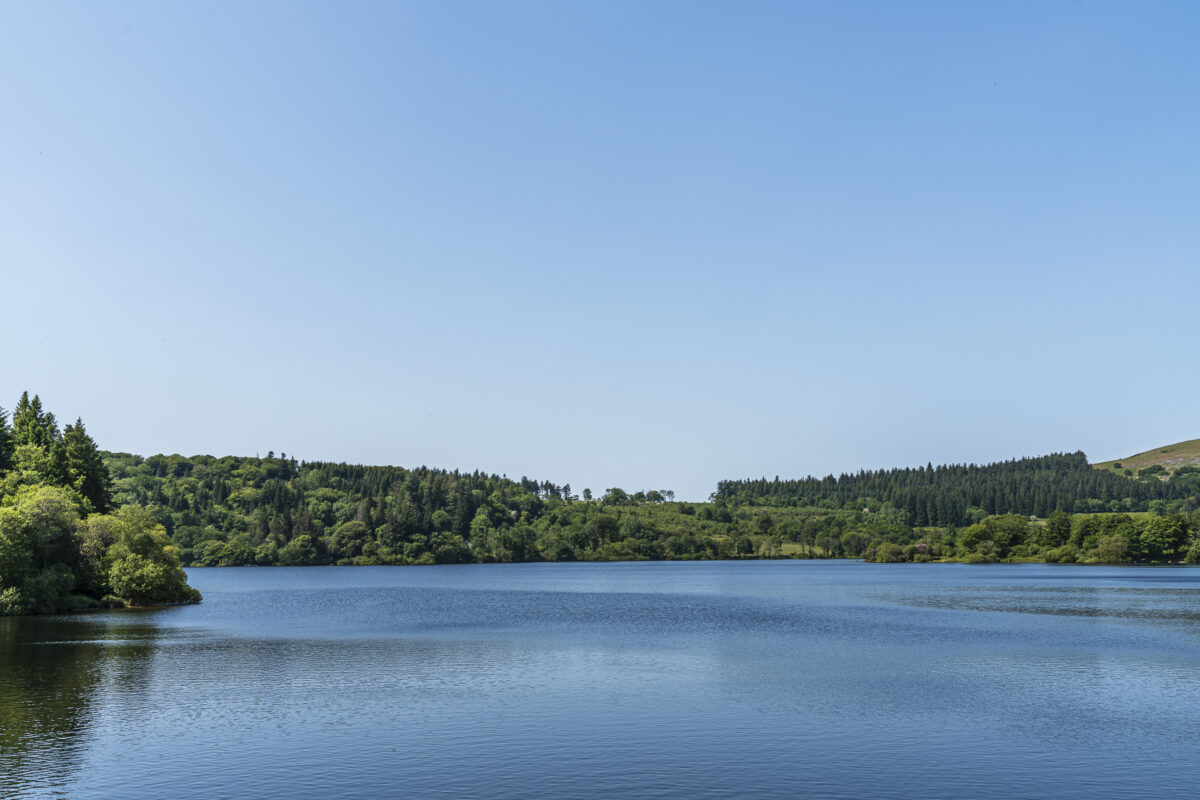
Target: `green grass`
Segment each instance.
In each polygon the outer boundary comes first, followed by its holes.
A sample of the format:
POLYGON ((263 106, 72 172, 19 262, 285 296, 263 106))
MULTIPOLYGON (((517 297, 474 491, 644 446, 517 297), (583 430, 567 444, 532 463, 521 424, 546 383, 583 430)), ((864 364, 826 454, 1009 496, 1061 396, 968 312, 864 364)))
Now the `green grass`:
POLYGON ((1169 472, 1173 472, 1180 467, 1187 465, 1200 466, 1200 439, 1195 439, 1153 449, 1127 457, 1093 464, 1093 468, 1117 471, 1125 468, 1137 470, 1154 465, 1161 465, 1169 472))

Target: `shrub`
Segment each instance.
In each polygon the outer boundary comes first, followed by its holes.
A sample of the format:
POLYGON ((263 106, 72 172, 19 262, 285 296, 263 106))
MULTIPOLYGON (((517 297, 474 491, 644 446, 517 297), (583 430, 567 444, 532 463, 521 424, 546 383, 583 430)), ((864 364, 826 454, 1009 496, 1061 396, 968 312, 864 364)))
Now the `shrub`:
POLYGON ((1043 555, 1044 560, 1049 563, 1074 563, 1078 557, 1077 549, 1072 544, 1066 544, 1057 548, 1046 551, 1043 555))
POLYGON ((68 599, 75 584, 75 579, 70 569, 64 564, 53 564, 46 567, 27 580, 22 588, 27 608, 27 613, 42 614, 55 613, 70 609, 68 599))
POLYGON ((199 592, 186 584, 186 578, 181 567, 176 564, 156 562, 137 554, 131 554, 115 561, 109 571, 109 582, 115 596, 134 606, 170 604, 199 601, 199 592))
POLYGON ((874 560, 878 563, 898 563, 905 561, 904 551, 899 545, 889 542, 884 542, 877 547, 874 560))
POLYGON ((20 590, 16 587, 8 587, 0 591, 0 616, 11 616, 20 615, 28 613, 28 605, 20 590))
POLYGON ((1099 539, 1095 553, 1095 560, 1101 563, 1120 563, 1128 560, 1129 540, 1123 535, 1112 535, 1099 539))

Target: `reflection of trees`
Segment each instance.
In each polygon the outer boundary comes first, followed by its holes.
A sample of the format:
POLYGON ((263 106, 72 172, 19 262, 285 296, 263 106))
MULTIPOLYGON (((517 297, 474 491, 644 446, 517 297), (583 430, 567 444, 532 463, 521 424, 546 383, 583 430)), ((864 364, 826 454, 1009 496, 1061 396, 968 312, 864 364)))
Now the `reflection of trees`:
POLYGON ((121 629, 121 641, 115 648, 106 645, 105 613, 88 618, 22 617, 0 618, 0 797, 17 797, 62 788, 80 777, 79 772, 94 720, 93 706, 98 685, 108 670, 119 666, 123 679, 144 683, 154 627, 141 625, 121 629))

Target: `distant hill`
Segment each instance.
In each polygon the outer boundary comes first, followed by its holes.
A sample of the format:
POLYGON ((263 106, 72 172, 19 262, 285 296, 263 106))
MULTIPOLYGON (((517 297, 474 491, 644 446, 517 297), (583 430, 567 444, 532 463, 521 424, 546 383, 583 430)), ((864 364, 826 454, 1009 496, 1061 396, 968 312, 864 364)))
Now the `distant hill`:
POLYGON ((1116 472, 1131 471, 1125 474, 1135 474, 1141 470, 1160 465, 1166 474, 1172 474, 1180 468, 1185 466, 1200 467, 1200 439, 1194 439, 1152 449, 1124 458, 1092 464, 1093 468, 1116 472))

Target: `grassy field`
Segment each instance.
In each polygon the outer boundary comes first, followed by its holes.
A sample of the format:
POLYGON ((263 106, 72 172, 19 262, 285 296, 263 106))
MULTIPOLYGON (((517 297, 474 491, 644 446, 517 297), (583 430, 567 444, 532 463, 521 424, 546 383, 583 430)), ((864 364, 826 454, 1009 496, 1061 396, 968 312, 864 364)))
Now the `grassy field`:
POLYGON ((1173 472, 1180 467, 1187 465, 1200 466, 1200 439, 1194 439, 1150 450, 1124 458, 1093 464, 1093 468, 1119 471, 1123 468, 1138 470, 1154 465, 1161 465, 1169 472, 1173 472))

